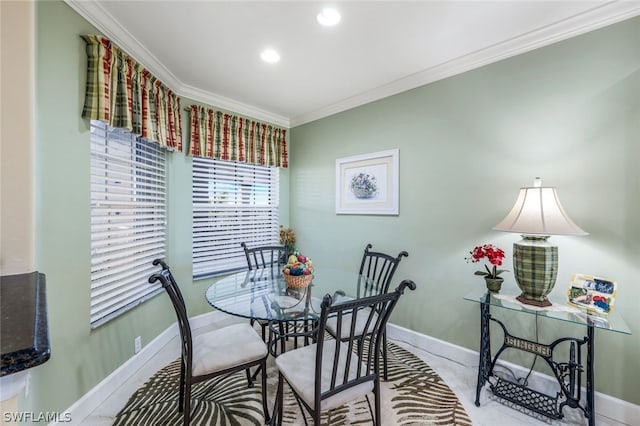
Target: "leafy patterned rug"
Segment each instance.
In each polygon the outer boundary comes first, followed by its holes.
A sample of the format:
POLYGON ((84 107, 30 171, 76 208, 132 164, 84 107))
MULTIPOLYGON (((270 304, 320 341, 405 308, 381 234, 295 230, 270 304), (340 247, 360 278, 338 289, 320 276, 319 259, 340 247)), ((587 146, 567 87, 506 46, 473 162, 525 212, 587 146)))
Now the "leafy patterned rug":
MULTIPOLYGON (((471 421, 457 397, 438 375, 426 364, 416 356, 389 341, 388 346, 388 381, 381 381, 382 425, 471 425, 471 421)), ((192 389, 192 425, 264 425, 259 381, 253 388, 247 388, 246 375, 242 372, 223 378, 215 379, 195 385, 192 389)), ((182 415, 177 412, 178 384, 180 367, 178 359, 149 378, 148 382, 135 392, 126 405, 116 417, 114 425, 182 425, 182 415)), ((372 423, 368 402, 363 399, 338 408, 324 414, 322 424, 332 426, 362 424, 367 425, 372 423)), ((303 425, 304 421, 299 407, 285 383, 285 395, 283 425, 303 425)), ((273 401, 277 384, 277 373, 275 365, 272 361, 268 367, 268 400, 273 401)))

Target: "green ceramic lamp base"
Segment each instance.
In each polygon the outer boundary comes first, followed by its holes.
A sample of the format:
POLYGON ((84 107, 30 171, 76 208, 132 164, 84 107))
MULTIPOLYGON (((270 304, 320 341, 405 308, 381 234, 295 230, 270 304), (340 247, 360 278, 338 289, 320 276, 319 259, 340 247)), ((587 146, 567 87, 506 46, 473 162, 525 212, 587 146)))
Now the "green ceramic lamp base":
POLYGON ((554 289, 558 268, 558 253, 557 246, 548 242, 549 236, 531 235, 522 235, 522 240, 514 244, 514 275, 518 286, 523 293, 516 298, 522 303, 541 307, 550 306, 551 302, 545 297, 554 289))

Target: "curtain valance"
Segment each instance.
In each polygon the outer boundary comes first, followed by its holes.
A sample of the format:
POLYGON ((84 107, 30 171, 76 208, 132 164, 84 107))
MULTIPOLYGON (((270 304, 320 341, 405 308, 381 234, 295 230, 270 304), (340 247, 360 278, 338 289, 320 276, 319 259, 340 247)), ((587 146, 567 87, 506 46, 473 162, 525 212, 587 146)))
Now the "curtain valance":
POLYGON ((190 116, 190 127, 189 154, 193 156, 206 157, 224 160, 244 162, 254 164, 288 168, 288 156, 286 138, 286 129, 259 122, 214 110, 197 105, 192 105, 189 110, 190 116))
POLYGON ((112 127, 126 129, 132 133, 157 142, 162 145, 182 152, 182 137, 180 99, 175 94, 148 71, 105 37, 93 35, 84 35, 88 60, 85 101, 82 118, 98 120, 108 123, 112 127))

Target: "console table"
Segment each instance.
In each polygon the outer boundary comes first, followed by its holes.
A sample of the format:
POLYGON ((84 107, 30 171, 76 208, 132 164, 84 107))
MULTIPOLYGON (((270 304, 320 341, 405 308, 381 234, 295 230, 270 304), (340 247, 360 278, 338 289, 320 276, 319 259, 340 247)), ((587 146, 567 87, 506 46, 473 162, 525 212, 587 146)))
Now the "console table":
POLYGON ((548 309, 525 305, 515 300, 516 289, 511 293, 505 287, 501 293, 490 293, 483 289, 476 290, 465 296, 465 300, 479 303, 481 316, 479 364, 475 405, 480 406, 479 395, 487 381, 494 395, 544 416, 554 419, 561 419, 563 415, 562 411, 565 406, 580 409, 588 420, 590 426, 595 426, 594 391, 594 328, 627 334, 631 334, 627 325, 616 310, 606 316, 587 315, 583 310, 573 308, 560 301, 556 302, 552 301, 554 305, 548 309), (523 384, 494 375, 494 368, 498 359, 506 349, 513 349, 530 353, 542 358, 551 369, 559 385, 558 392, 554 397, 530 388, 523 384), (533 341, 511 334, 503 321, 494 317, 491 312, 498 309, 582 325, 586 327, 586 336, 578 337, 567 336, 559 338, 548 344, 533 341), (491 320, 499 325, 503 333, 503 342, 493 358, 491 354, 491 337, 490 324, 491 320), (586 401, 582 400, 581 393, 583 373, 586 375, 586 401), (554 358, 554 352, 562 354, 567 358, 560 361, 554 358), (583 360, 581 348, 586 345, 586 361, 583 360))

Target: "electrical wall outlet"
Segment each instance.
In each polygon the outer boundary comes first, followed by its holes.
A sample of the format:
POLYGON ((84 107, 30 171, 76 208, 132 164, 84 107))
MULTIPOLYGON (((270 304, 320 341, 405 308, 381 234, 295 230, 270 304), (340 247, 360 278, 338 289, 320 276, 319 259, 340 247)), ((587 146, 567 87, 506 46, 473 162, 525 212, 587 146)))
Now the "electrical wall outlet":
POLYGON ((137 336, 134 340, 134 353, 138 353, 141 350, 142 346, 141 336, 137 336))

